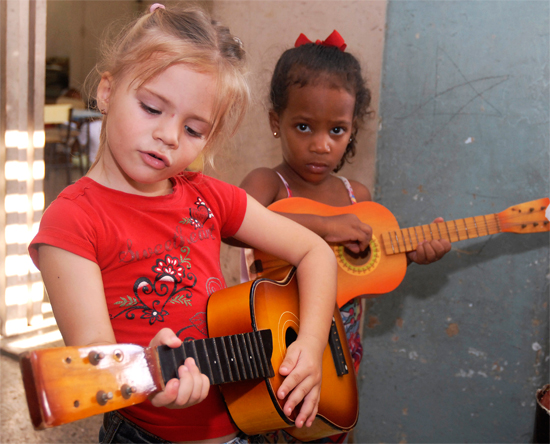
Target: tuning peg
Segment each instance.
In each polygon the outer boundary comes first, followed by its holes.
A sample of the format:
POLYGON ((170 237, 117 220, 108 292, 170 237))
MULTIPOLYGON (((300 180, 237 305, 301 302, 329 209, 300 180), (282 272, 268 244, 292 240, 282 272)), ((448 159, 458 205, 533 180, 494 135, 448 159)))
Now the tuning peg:
POLYGON ((107 393, 101 390, 97 392, 96 397, 97 400, 99 404, 103 406, 104 405, 110 400, 113 399, 113 394, 114 393, 110 392, 107 393))
POLYGON ((93 365, 97 365, 100 361, 100 360, 104 358, 105 356, 104 352, 98 352, 91 350, 88 355, 89 362, 93 365))
POLYGON ((123 397, 123 398, 128 399, 130 398, 132 394, 137 392, 137 388, 134 386, 129 386, 128 384, 124 384, 121 388, 121 393, 123 397))

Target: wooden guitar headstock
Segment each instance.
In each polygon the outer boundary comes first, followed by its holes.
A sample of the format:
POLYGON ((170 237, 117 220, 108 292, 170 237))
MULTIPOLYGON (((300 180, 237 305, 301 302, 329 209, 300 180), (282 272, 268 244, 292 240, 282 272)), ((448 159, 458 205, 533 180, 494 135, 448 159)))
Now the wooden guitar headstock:
POLYGON ((529 233, 547 232, 550 228, 550 223, 546 215, 546 211, 548 207, 550 198, 542 198, 540 199, 512 206, 498 214, 498 218, 502 232, 523 233, 531 234, 529 233))
POLYGON ((164 388, 156 350, 130 344, 115 344, 98 346, 53 348, 23 353, 19 358, 28 405, 33 426, 37 429, 51 427, 136 404, 144 401, 147 396, 164 388))

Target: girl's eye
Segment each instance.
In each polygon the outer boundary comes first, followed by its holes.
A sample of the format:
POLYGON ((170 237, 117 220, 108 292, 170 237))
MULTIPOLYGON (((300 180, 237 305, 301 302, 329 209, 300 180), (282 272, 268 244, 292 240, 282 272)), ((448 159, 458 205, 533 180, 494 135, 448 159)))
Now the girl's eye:
POLYGON ((341 127, 336 127, 332 129, 331 132, 336 135, 339 135, 345 132, 345 129, 341 127))
POLYGON ((299 124, 295 127, 301 132, 305 132, 309 131, 309 126, 306 124, 299 124))
POLYGON ((148 113, 150 114, 157 115, 161 114, 161 111, 160 111, 149 106, 142 102, 140 102, 140 104, 143 110, 148 113))
POLYGON ((202 134, 194 130, 188 126, 186 124, 185 129, 190 136, 201 139, 204 138, 202 134))

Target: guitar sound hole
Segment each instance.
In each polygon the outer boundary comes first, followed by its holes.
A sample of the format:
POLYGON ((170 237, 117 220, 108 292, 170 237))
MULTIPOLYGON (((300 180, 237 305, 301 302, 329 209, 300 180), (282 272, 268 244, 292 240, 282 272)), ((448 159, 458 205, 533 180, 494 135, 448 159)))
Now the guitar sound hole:
POLYGON ((370 261, 371 257, 371 249, 370 244, 365 250, 359 253, 355 253, 348 249, 344 247, 344 253, 346 258, 352 265, 356 266, 360 266, 364 265, 370 261))
POLYGON ((285 343, 287 348, 294 342, 295 342, 297 338, 297 334, 295 330, 291 328, 289 328, 286 330, 285 337, 285 343))

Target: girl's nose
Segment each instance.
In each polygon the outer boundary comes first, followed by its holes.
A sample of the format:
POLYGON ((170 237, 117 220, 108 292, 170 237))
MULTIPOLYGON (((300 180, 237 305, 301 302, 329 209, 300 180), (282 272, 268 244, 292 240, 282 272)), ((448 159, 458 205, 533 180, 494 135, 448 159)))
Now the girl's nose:
POLYGON ((330 153, 331 149, 330 144, 330 138, 328 135, 318 134, 313 137, 312 143, 310 147, 311 151, 319 154, 330 153))
POLYGON ((156 140, 160 140, 166 145, 171 148, 177 148, 179 137, 179 132, 180 128, 176 118, 172 116, 168 116, 164 119, 159 120, 157 127, 153 130, 153 138, 156 140))

